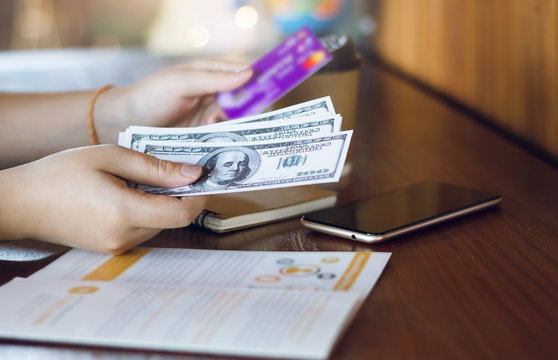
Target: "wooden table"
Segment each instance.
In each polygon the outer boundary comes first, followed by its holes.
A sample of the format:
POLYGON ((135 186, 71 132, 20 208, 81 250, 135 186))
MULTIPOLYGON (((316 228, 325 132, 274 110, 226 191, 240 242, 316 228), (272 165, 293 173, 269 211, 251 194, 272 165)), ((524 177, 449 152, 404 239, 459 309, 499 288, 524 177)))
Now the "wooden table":
MULTIPOLYGON (((415 233, 384 244, 368 245, 316 233, 302 228, 295 219, 223 235, 218 235, 191 228, 164 232, 145 244, 149 246, 255 250, 340 251, 390 251, 393 255, 384 273, 333 352, 332 359, 405 359, 409 358, 452 359, 555 358, 558 354, 558 169, 539 159, 487 126, 375 65, 367 64, 362 71, 358 114, 353 143, 353 172, 338 184, 327 186, 338 191, 342 202, 428 179, 498 191, 505 198, 500 207, 415 233)), ((89 358, 131 358, 146 359, 155 356, 159 359, 205 358, 197 355, 167 354, 32 344, 3 341, 0 348, 0 357, 59 358, 63 356, 89 358)), ((1 264, 1 281, 5 282, 14 276, 25 276, 45 265, 47 261, 30 264, 1 264)))

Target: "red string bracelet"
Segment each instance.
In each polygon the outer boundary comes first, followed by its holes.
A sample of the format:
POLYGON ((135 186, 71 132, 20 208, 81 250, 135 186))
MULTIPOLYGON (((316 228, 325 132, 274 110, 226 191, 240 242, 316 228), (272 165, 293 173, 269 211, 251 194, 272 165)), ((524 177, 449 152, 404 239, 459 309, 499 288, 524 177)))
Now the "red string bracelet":
POLYGON ((114 85, 106 85, 96 90, 91 99, 89 104, 88 119, 88 130, 90 138, 92 144, 95 145, 99 144, 96 134, 94 123, 94 117, 93 115, 95 104, 99 96, 105 91, 110 89, 114 87, 114 85))

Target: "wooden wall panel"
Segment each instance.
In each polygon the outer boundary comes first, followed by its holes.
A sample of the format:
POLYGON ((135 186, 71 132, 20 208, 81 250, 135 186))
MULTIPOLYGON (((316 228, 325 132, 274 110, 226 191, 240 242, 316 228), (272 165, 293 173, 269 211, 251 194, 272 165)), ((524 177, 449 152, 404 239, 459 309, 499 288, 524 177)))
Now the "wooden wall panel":
POLYGON ((407 74, 446 94, 482 114, 499 125, 542 149, 558 160, 558 0, 373 0, 377 15, 378 29, 371 45, 380 58, 407 74))

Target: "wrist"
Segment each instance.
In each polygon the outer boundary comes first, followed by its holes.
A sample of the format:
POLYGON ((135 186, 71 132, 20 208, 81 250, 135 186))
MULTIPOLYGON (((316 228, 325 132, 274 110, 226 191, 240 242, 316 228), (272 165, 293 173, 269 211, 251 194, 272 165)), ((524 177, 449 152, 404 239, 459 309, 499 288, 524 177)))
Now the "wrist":
POLYGON ((25 165, 0 171, 0 197, 3 201, 0 201, 0 240, 19 240, 31 237, 33 217, 25 208, 28 203, 28 199, 26 199, 24 194, 26 191, 24 182, 20 181, 20 173, 25 165))
MULTIPOLYGON (((115 87, 105 90, 99 94, 93 106, 94 127, 96 132, 98 143, 118 143, 118 133, 125 130, 130 124, 129 119, 129 114, 128 97, 125 88, 115 87)), ((95 95, 92 92, 92 97, 95 95)))

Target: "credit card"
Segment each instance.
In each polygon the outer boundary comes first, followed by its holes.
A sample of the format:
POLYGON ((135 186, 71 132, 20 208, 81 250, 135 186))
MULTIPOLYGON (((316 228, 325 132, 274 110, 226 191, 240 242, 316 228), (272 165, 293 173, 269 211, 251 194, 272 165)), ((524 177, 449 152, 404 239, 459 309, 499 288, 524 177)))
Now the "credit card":
POLYGON ((234 119, 258 114, 265 110, 273 103, 325 65, 331 60, 331 55, 316 36, 307 27, 303 27, 258 60, 251 66, 253 70, 253 77, 241 87, 230 91, 220 92, 215 95, 217 101, 229 119, 234 119))

